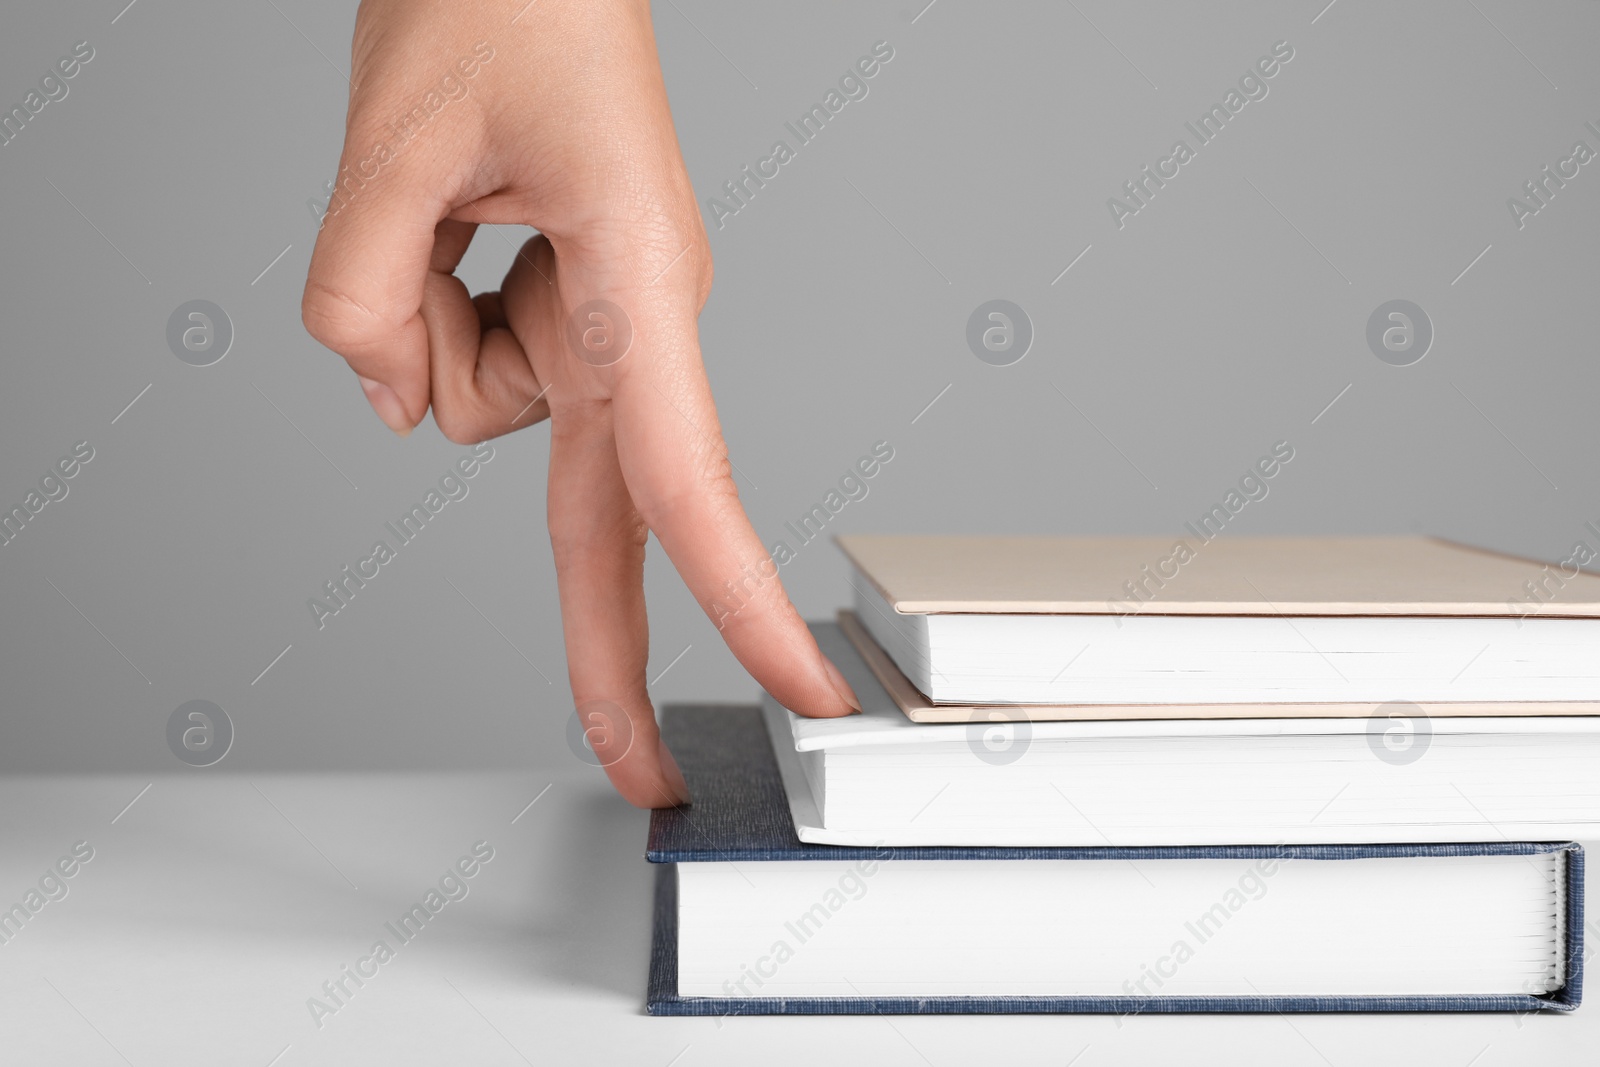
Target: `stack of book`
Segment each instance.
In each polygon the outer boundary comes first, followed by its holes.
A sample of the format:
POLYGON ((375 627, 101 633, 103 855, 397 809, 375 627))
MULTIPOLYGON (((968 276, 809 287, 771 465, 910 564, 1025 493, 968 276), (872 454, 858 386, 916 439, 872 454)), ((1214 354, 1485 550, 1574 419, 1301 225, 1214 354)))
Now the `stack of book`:
POLYGON ((653 814, 648 858, 658 865, 649 1011, 654 1014, 1162 1011, 1572 1010, 1582 997, 1582 838, 1600 828, 1600 578, 1428 539, 1225 539, 1194 546, 1162 540, 850 536, 840 542, 853 567, 854 609, 810 628, 861 698, 862 714, 826 720, 800 718, 769 698, 756 710, 671 708, 662 727, 695 796, 693 806, 653 814))

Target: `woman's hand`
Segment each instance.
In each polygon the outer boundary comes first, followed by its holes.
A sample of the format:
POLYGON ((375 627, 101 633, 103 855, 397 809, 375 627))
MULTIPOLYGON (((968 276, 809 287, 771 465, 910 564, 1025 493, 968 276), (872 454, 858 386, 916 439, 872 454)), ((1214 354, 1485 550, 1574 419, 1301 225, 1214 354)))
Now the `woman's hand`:
POLYGON ((805 629, 740 503, 699 352, 696 321, 713 279, 708 243, 677 143, 656 54, 648 4, 637 0, 364 0, 357 17, 346 138, 336 185, 312 259, 302 309, 309 332, 348 361, 381 420, 403 437, 431 410, 443 435, 473 444, 547 418, 552 425, 548 510, 573 695, 594 751, 624 798, 645 808, 686 802, 688 789, 659 737, 646 687, 648 636, 642 581, 646 539, 652 531, 744 667, 781 703, 805 715, 850 714, 857 698, 805 629), (499 292, 472 297, 453 273, 480 223, 526 224, 540 231, 516 255, 499 292))

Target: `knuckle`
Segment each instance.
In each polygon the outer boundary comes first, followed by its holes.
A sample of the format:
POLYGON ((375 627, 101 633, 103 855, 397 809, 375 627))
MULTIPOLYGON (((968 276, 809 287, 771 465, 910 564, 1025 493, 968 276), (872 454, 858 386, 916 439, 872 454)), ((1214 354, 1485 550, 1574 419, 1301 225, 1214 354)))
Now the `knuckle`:
POLYGON ((308 282, 302 301, 302 321, 312 337, 329 348, 340 352, 382 341, 400 332, 405 325, 408 316, 391 307, 375 308, 357 298, 344 289, 313 280, 308 282))
POLYGON ((697 461, 698 468, 693 476, 665 487, 653 487, 636 495, 636 506, 649 528, 660 529, 673 525, 676 516, 707 512, 718 517, 741 509, 738 491, 733 479, 731 463, 725 452, 709 448, 697 461))
POLYGON ((435 422, 443 436, 452 443, 460 445, 473 445, 479 443, 482 438, 475 428, 456 417, 445 415, 435 408, 435 422))
POLYGON ((625 263, 640 282, 707 292, 711 281, 711 256, 709 239, 693 197, 680 204, 677 198, 663 199, 635 190, 618 194, 606 220, 595 229, 596 249, 605 258, 608 249, 611 257, 625 263))
POLYGON ((461 389, 448 374, 441 374, 436 362, 431 376, 430 401, 434 422, 443 437, 455 444, 476 444, 488 435, 483 430, 489 420, 483 417, 480 406, 474 402, 472 394, 461 389))
POLYGON ((547 523, 553 554, 560 569, 586 566, 588 560, 603 557, 609 561, 620 547, 625 546, 641 560, 649 538, 650 528, 639 513, 630 509, 627 514, 599 515, 574 509, 559 509, 552 512, 547 523))

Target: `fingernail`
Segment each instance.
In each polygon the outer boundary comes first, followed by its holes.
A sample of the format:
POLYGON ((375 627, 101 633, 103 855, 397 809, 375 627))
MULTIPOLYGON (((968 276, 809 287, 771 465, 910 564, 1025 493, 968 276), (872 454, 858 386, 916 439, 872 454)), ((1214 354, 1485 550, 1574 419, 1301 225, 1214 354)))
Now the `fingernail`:
POLYGON ((678 804, 688 804, 691 798, 687 783, 674 757, 664 741, 658 741, 659 757, 664 776, 674 791, 678 804))
POLYGON ((860 700, 837 667, 824 655, 822 659, 822 663, 833 688, 838 695, 843 700, 859 714, 862 709, 860 700))
POLYGON ((382 383, 358 375, 358 379, 369 403, 380 418, 393 432, 402 437, 408 436, 413 426, 398 396, 392 388, 382 383))

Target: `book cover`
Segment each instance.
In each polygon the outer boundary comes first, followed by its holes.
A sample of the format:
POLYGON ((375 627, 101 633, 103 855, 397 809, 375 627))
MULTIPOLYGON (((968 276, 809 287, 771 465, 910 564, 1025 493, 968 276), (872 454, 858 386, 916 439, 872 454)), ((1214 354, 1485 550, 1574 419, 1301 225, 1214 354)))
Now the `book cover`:
POLYGON ((1230 538, 1208 541, 1199 536, 1098 538, 847 535, 837 540, 847 557, 899 613, 1115 614, 1145 595, 1158 593, 1159 614, 1183 615, 1521 616, 1534 610, 1542 617, 1600 617, 1600 576, 1581 573, 1543 584, 1549 596, 1530 601, 1526 583, 1543 581, 1551 568, 1541 563, 1431 538, 1230 538))

